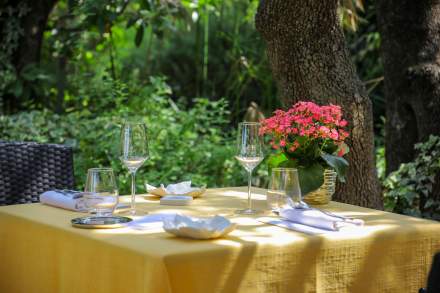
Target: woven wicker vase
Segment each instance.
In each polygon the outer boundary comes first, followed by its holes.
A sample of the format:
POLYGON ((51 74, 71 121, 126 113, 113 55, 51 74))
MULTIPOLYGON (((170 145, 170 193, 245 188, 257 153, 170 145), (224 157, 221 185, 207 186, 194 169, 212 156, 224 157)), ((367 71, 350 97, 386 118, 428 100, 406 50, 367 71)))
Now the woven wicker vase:
POLYGON ((337 174, 334 170, 330 169, 324 169, 324 181, 322 185, 317 189, 311 192, 310 192, 303 196, 303 200, 307 203, 313 205, 319 205, 326 204, 330 202, 335 191, 336 180, 337 174))

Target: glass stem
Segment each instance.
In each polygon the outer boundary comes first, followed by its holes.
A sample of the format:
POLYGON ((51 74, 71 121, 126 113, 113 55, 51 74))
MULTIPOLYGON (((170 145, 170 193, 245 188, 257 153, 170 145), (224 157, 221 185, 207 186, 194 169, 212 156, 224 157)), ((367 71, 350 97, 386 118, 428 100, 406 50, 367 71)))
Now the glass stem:
POLYGON ((130 213, 131 215, 135 215, 136 213, 136 207, 135 194, 136 190, 135 183, 135 179, 136 171, 132 171, 131 174, 131 206, 130 213))
POLYGON ((251 184, 252 174, 252 170, 248 172, 248 209, 250 210, 252 209, 251 194, 251 184))

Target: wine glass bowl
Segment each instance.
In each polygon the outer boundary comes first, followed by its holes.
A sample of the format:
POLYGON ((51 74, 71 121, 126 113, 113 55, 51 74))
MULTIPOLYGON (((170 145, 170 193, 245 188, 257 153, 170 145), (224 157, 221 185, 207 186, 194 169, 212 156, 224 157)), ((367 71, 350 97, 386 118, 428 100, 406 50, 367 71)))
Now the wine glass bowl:
POLYGON ((263 143, 262 139, 259 134, 260 123, 254 122, 243 122, 239 124, 237 139, 237 146, 236 153, 235 157, 238 161, 248 173, 248 191, 247 208, 242 210, 237 210, 236 213, 241 214, 245 214, 250 215, 257 214, 261 212, 252 208, 251 190, 251 186, 252 172, 261 162, 264 158, 263 147, 263 143))
POLYGON ((131 204, 130 213, 134 216, 136 213, 136 197, 135 176, 137 171, 149 157, 148 142, 147 137, 146 124, 139 122, 129 122, 127 121, 122 125, 120 137, 120 159, 126 167, 131 175, 131 204))

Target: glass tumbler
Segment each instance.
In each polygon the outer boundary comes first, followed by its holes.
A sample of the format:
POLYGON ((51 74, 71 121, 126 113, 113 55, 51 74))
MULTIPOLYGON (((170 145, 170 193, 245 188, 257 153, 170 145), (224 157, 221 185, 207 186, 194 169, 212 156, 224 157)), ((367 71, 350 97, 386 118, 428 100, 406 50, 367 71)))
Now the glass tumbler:
POLYGON ((294 168, 272 168, 271 172, 271 176, 267 193, 267 204, 269 209, 276 212, 286 204, 293 205, 291 206, 301 205, 302 200, 300 187, 298 175, 298 170, 294 168))
POLYGON ((99 217, 102 216, 108 216, 112 214, 118 203, 118 191, 114 174, 112 168, 93 168, 88 170, 85 188, 84 196, 87 208, 88 208, 90 213, 95 214, 99 217))

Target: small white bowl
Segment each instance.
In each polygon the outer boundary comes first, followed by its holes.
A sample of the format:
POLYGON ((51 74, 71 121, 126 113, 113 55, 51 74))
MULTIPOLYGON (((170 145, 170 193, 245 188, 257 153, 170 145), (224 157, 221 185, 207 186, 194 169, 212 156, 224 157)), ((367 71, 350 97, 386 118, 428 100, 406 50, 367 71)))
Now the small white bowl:
POLYGON ((174 218, 168 219, 164 219, 163 226, 164 230, 169 233, 173 234, 177 236, 182 237, 197 239, 211 239, 218 238, 222 236, 226 235, 235 229, 236 224, 231 222, 226 218, 221 216, 216 216, 208 218, 203 218, 191 217, 177 214, 174 218))

